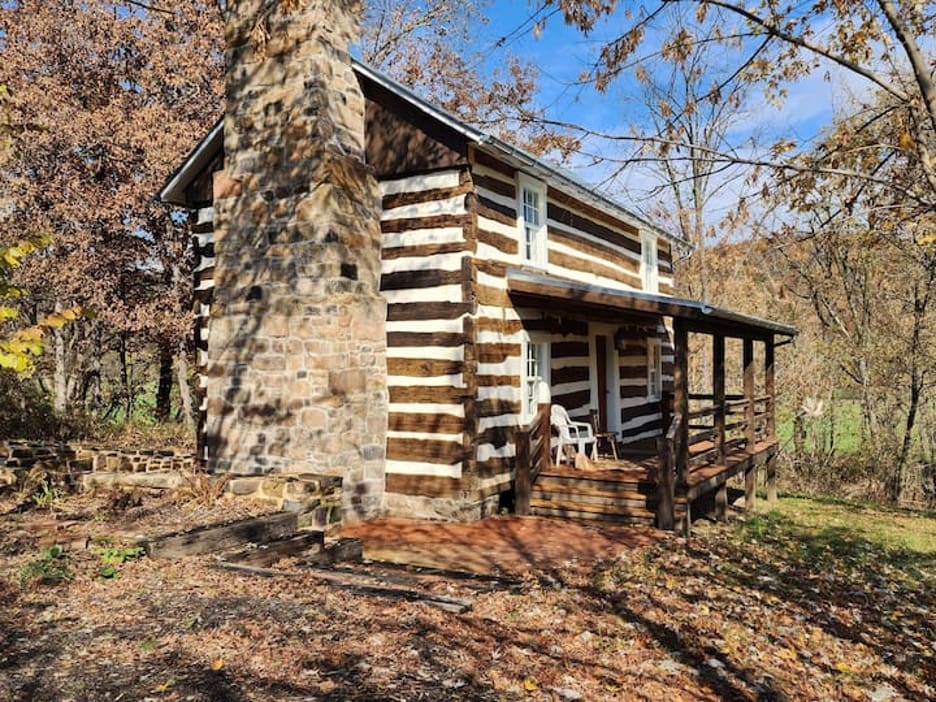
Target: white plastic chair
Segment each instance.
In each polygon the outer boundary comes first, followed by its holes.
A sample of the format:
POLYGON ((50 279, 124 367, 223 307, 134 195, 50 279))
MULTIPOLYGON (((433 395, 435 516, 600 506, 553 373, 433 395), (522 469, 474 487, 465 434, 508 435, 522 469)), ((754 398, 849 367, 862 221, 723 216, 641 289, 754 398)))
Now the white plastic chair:
POLYGON ((556 453, 555 463, 561 463, 564 456, 563 452, 566 446, 573 446, 576 452, 589 455, 588 447, 594 444, 596 440, 591 425, 586 422, 580 422, 571 420, 565 408, 554 403, 551 407, 551 425, 558 431, 558 437, 553 438, 552 443, 556 453))

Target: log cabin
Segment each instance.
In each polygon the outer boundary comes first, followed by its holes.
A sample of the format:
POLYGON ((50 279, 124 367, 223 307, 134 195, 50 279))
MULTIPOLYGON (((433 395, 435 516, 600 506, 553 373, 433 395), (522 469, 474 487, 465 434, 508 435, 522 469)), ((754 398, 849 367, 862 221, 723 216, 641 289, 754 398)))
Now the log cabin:
MULTIPOLYGON (((379 294, 385 302, 385 371, 379 363, 372 372, 385 373, 386 421, 377 487, 368 486, 371 501, 356 513, 363 519, 379 514, 473 520, 506 508, 526 513, 689 527, 692 504, 724 515, 727 479, 744 475, 750 505, 756 468, 766 467, 772 497, 777 447, 774 417, 774 349, 796 334, 791 326, 674 296, 674 262, 686 243, 549 163, 453 117, 367 65, 348 59, 363 99, 363 157, 379 188, 379 294), (550 450, 550 405, 564 406, 573 420, 589 422, 598 438, 587 471, 570 467, 550 450), (688 374, 689 337, 702 335, 711 353, 711 387, 690 390, 688 374), (726 391, 726 367, 740 366, 742 392, 726 391), (740 339, 740 363, 726 362, 726 340, 740 339)), ((214 230, 231 140, 224 134, 231 120, 220 120, 161 189, 161 200, 189 209, 195 245, 195 323, 203 396, 200 450, 209 468, 247 474, 314 471, 341 474, 354 501, 356 476, 345 466, 303 464, 301 445, 290 460, 227 465, 213 454, 224 439, 211 427, 210 342, 218 325, 215 302, 218 262, 214 230)), ((285 385, 301 383, 311 361, 285 365, 285 385)), ((327 441, 328 427, 320 427, 303 442, 327 441)), ((300 344, 290 353, 308 356, 316 351, 300 344)))

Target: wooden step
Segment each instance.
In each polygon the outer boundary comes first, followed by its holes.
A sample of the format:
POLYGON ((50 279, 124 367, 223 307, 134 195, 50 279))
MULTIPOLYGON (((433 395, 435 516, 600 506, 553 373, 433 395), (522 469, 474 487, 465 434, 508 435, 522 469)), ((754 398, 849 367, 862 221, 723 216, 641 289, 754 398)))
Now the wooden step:
POLYGON ((644 506, 638 506, 615 504, 601 504, 572 499, 545 499, 531 498, 531 507, 550 509, 567 510, 595 514, 600 514, 616 516, 630 516, 641 517, 654 516, 654 512, 644 506))
POLYGON ((633 480, 611 480, 604 478, 593 478, 586 475, 576 476, 548 473, 542 473, 536 478, 535 485, 558 485, 613 492, 620 491, 641 492, 645 494, 649 494, 656 491, 656 485, 645 481, 633 480))
POLYGON ((535 505, 531 503, 531 514, 538 516, 556 517, 566 519, 575 519, 610 522, 624 524, 645 525, 652 526, 655 522, 655 515, 646 509, 643 513, 627 514, 612 514, 583 511, 572 508, 546 507, 535 505))
POLYGON ((615 494, 591 491, 573 490, 544 490, 535 485, 531 493, 531 499, 538 500, 542 502, 551 501, 570 503, 578 503, 606 507, 625 507, 648 508, 648 496, 632 493, 615 494))

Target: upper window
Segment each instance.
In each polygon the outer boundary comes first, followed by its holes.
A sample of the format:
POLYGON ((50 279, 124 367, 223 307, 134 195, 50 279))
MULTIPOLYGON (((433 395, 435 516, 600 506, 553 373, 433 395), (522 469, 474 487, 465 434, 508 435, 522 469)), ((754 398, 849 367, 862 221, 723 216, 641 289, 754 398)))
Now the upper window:
POLYGON ((521 229, 520 250, 521 258, 525 261, 540 266, 546 266, 546 185, 521 173, 518 177, 518 223, 521 229))
POLYGON ((655 235, 644 233, 641 237, 641 277, 644 292, 658 293, 659 289, 658 243, 655 235))
POLYGON ((662 348, 660 339, 648 339, 647 344, 647 393, 648 399, 662 399, 662 348))

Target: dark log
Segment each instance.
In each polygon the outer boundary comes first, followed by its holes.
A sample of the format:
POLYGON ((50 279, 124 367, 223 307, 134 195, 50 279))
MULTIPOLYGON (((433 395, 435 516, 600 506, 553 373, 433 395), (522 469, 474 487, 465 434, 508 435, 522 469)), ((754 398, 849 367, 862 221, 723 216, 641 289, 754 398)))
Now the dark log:
POLYGON ((220 525, 213 525, 179 533, 158 537, 144 542, 147 554, 150 558, 177 558, 216 552, 242 546, 248 543, 260 544, 283 538, 295 532, 298 526, 297 514, 284 512, 220 525))

